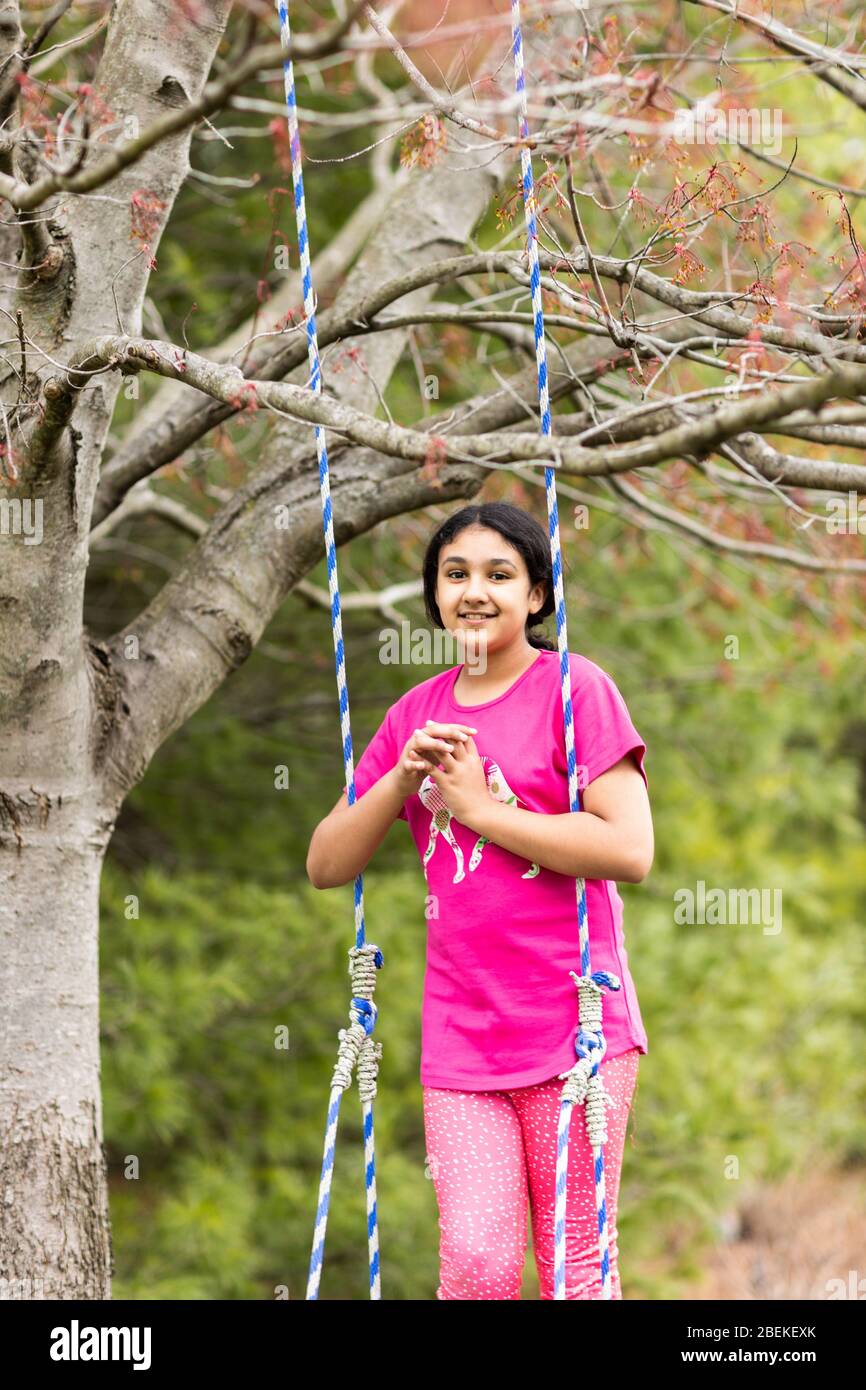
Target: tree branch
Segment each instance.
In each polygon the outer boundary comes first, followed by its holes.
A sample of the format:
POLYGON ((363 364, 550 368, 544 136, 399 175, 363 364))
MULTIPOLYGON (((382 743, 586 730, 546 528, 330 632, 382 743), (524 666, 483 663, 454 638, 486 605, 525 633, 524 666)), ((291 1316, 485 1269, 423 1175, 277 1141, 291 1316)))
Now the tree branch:
POLYGON ((759 542, 748 542, 736 538, 724 536, 681 512, 658 503, 631 487, 621 478, 610 479, 612 487, 634 507, 644 511, 706 546, 724 553, 742 555, 757 559, 767 559, 796 568, 814 572, 866 574, 866 560, 842 560, 830 562, 821 557, 795 551, 786 547, 759 542))
POLYGON ((807 457, 779 452, 758 434, 747 432, 737 438, 737 451, 764 476, 787 486, 824 490, 866 492, 866 467, 827 459, 818 461, 807 457))
MULTIPOLYGON (((93 525, 99 524, 118 505, 128 488, 178 457, 235 412, 232 408, 166 380, 137 414, 133 427, 109 462, 103 467, 94 504, 93 525)), ((378 189, 365 199, 314 262, 314 279, 320 295, 347 275, 348 269, 371 232, 384 216, 391 197, 405 187, 406 179, 397 175, 389 187, 378 189)), ((298 354, 295 342, 283 332, 268 334, 254 343, 245 360, 245 375, 277 380, 306 360, 306 347, 298 354)), ((285 319, 294 306, 302 305, 300 274, 296 269, 268 304, 268 312, 275 322, 285 319)), ((256 314, 215 347, 211 356, 219 362, 235 356, 250 342, 259 318, 256 314)))
MULTIPOLYGON (((105 468, 94 513, 94 525, 103 520, 130 485, 171 462, 221 422, 237 413, 237 407, 215 401, 182 403, 161 424, 149 417, 105 468)), ((530 283, 522 258, 513 253, 493 252, 461 256, 422 264, 386 282, 354 304, 325 311, 318 319, 319 348, 364 334, 389 330, 395 325, 377 318, 383 308, 419 288, 435 284, 445 286, 462 277, 483 273, 505 272, 522 285, 530 283)), ((647 295, 734 338, 745 338, 755 326, 749 319, 720 304, 718 293, 693 291, 677 286, 628 260, 593 255, 595 271, 622 284, 631 284, 647 295)), ((770 345, 831 360, 842 352, 852 360, 866 362, 866 346, 827 338, 818 333, 762 325, 762 338, 770 345)), ((271 338, 251 356, 249 370, 265 381, 284 377, 306 363, 306 341, 298 335, 289 342, 271 338)), ((539 259, 542 267, 584 273, 589 267, 585 251, 572 252, 565 263, 562 257, 540 250, 539 259)), ((397 322, 400 326, 425 321, 426 313, 401 315, 397 322)), ((555 281, 543 276, 542 287, 558 292, 563 288, 555 281)), ((746 294, 732 297, 748 302, 750 297, 746 294)))
MULTIPOLYGON (((238 65, 218 80, 208 83, 198 97, 168 112, 150 124, 137 138, 122 142, 89 167, 72 174, 52 173, 30 184, 0 174, 0 195, 18 210, 33 210, 56 192, 86 193, 100 187, 137 162, 152 148, 222 108, 233 93, 264 69, 282 64, 284 51, 280 42, 260 46, 250 51, 238 65)), ((351 22, 345 19, 320 39, 293 41, 290 54, 295 61, 325 56, 337 50, 351 22)), ((352 19, 361 7, 355 4, 352 19)))
POLYGON ((827 400, 839 396, 856 399, 866 391, 866 367, 838 360, 824 376, 786 385, 735 404, 722 405, 702 419, 690 420, 621 448, 603 444, 591 449, 559 438, 516 433, 463 434, 455 438, 436 436, 372 417, 332 399, 286 382, 248 381, 238 368, 216 363, 169 342, 105 335, 84 346, 79 361, 70 365, 66 381, 50 378, 53 397, 65 399, 70 413, 76 393, 100 369, 145 370, 186 383, 238 409, 263 407, 294 420, 324 426, 354 443, 417 463, 430 462, 432 448, 438 461, 457 463, 481 462, 500 468, 516 462, 544 463, 567 475, 588 476, 623 472, 686 454, 700 457, 735 434, 783 420, 792 410, 814 410, 827 400))
POLYGON ((855 73, 845 71, 845 59, 854 55, 813 42, 781 22, 770 17, 741 11, 736 4, 728 4, 721 0, 685 0, 685 2, 721 13, 760 33, 777 48, 804 60, 808 68, 822 81, 847 97, 862 110, 866 110, 866 82, 855 73))

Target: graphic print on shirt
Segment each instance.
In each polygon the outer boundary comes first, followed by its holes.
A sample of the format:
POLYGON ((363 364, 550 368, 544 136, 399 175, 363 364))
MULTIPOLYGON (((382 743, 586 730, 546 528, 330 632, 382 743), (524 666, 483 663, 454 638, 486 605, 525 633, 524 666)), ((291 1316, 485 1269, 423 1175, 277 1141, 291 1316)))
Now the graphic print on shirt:
MULTIPOLYGON (((427 775, 419 788, 418 795, 425 808, 431 812, 431 818, 429 842, 422 861, 426 878, 428 864, 441 834, 455 855, 456 872, 452 882, 456 885, 466 877, 463 852, 451 829, 452 814, 433 778, 427 775)), ((485 755, 480 755, 488 788, 493 797, 504 804, 517 805, 519 797, 511 790, 497 762, 485 755)), ((484 846, 490 842, 487 837, 480 836, 474 846, 469 859, 469 871, 473 872, 480 864, 484 846)), ((540 866, 533 862, 529 870, 520 876, 524 879, 533 879, 539 874, 540 866)))

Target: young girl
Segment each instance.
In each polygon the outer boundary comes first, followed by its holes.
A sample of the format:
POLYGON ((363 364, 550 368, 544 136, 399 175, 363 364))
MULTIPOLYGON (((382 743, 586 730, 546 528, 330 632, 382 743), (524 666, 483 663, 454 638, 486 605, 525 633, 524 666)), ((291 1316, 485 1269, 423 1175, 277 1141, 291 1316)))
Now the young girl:
MULTIPOLYGON (((555 609, 547 532, 531 515, 507 503, 467 505, 447 519, 430 540, 424 563, 425 604, 431 623, 454 634, 468 660, 416 685, 394 703, 356 766, 356 804, 344 795, 312 836, 306 872, 317 888, 345 885, 364 869, 396 817, 409 823, 427 880, 429 926, 422 1012, 421 1080, 429 1168, 435 1187, 440 1223, 440 1299, 519 1299, 526 1247, 527 1204, 531 1207, 534 1251, 542 1298, 553 1298, 555 1167, 562 1073, 574 1066, 579 996, 568 971, 580 972, 575 877, 584 877, 593 969, 615 973, 622 989, 604 991, 602 1080, 616 1104, 609 1110, 605 1168, 612 1297, 621 1298, 617 1259, 616 1207, 626 1127, 640 1056, 648 1047, 622 934, 622 904, 614 880, 640 882, 650 870, 654 849, 642 740, 612 679, 591 660, 569 652, 576 757, 582 811, 570 811, 559 658, 554 643, 530 630, 555 609)), ((599 1299, 601 1288, 593 1163, 581 1105, 571 1118, 566 1230, 566 1298, 599 1299)))

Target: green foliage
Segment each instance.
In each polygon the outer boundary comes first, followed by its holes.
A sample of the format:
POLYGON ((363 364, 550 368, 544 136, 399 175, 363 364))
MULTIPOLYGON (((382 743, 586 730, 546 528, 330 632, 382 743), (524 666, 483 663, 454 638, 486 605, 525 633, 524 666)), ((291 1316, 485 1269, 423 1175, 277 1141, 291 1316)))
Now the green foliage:
MULTIPOLYGON (((278 1285, 303 1298, 316 1203, 324 1122, 338 1027, 347 1023, 346 893, 322 894, 303 884, 288 892, 211 874, 187 874, 173 881, 155 866, 131 876, 109 865, 103 883, 103 1077, 115 1244, 119 1261, 116 1297, 272 1298, 278 1285), (126 904, 134 893, 141 916, 127 921, 126 904), (138 1176, 128 1177, 131 1156, 138 1159, 138 1176)), ((378 1031, 387 1059, 375 1118, 383 1238, 405 1253, 385 1274, 391 1297, 425 1297, 433 1274, 435 1199, 424 1173, 425 1157, 418 1082, 420 983, 417 965, 423 948, 424 917, 416 883, 407 876, 386 884, 370 876, 366 905, 379 930, 387 965, 381 976, 383 1015, 378 1031), (429 1257, 415 1262, 413 1253, 424 1248, 429 1257), (388 917, 400 930, 387 932, 388 917)), ((362 1134, 357 1094, 343 1100, 323 1296, 364 1297, 366 1256, 362 1134)))

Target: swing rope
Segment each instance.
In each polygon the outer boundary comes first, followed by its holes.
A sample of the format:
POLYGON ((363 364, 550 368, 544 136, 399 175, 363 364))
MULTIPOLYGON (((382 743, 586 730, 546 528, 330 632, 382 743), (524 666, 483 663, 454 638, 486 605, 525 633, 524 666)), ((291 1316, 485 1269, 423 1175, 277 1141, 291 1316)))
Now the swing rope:
MULTIPOLYGON (((338 1057, 332 1076, 315 1226, 306 1295, 307 1301, 317 1299, 321 1277, 340 1105, 344 1091, 351 1086, 353 1072, 356 1068, 363 1119, 370 1298, 381 1299, 375 1169, 373 1102, 382 1044, 372 1040, 378 1012, 373 999, 377 971, 384 964, 381 950, 365 941, 363 875, 357 874, 354 884, 356 944, 349 952, 349 971, 352 982, 349 1029, 340 1029, 338 1057)), ((296 223, 303 288, 311 391, 320 394, 322 389, 295 90, 288 9, 286 0, 276 0, 284 58, 283 65, 296 223)), ((332 624, 348 804, 355 804, 356 796, 349 705, 327 451, 324 427, 316 424, 315 429, 332 624)))
MULTIPOLYGON (((574 1043, 578 1061, 559 1077, 564 1080, 559 1113, 556 1162, 554 1300, 565 1300, 565 1241, 569 1130, 573 1105, 584 1105, 587 1132, 593 1153, 602 1291, 601 1299, 612 1298, 604 1166, 604 1145, 608 1139, 605 1106, 615 1103, 606 1091, 598 1069, 607 1048, 602 1025, 602 988, 620 989, 620 980, 610 972, 592 972, 584 878, 576 878, 581 975, 569 972, 578 990, 579 1029, 574 1043)), ((511 0, 512 48, 519 119, 523 196, 535 336, 538 396, 542 435, 553 435, 548 389, 546 348, 538 252, 538 239, 524 69, 519 0, 511 0)), ((565 606, 555 469, 547 466, 545 473, 568 773, 570 811, 581 811, 575 750, 565 606)))
MULTIPOLYGON (((592 972, 584 878, 576 879, 581 974, 569 972, 578 991, 578 1031, 575 1041, 576 1063, 558 1078, 563 1080, 558 1126, 556 1167, 554 1299, 565 1299, 565 1231, 570 1119, 574 1105, 582 1105, 593 1155, 603 1299, 611 1299, 611 1288, 603 1148, 608 1139, 605 1106, 612 1104, 598 1069, 607 1049, 602 1026, 603 987, 618 991, 621 981, 609 971, 592 972)), ((363 875, 355 877, 356 945, 349 951, 352 988, 349 1028, 340 1030, 338 1059, 332 1077, 317 1212, 306 1299, 317 1299, 322 1267, 340 1103, 356 1069, 363 1111, 370 1298, 381 1299, 376 1193, 373 1104, 382 1045, 372 1039, 378 1012, 373 997, 377 969, 384 963, 380 949, 365 942, 363 875)), ((533 179, 524 72, 519 0, 511 0, 512 48, 520 124, 522 184, 534 322, 539 407, 542 435, 552 435, 533 179)), ((322 389, 315 314, 287 0, 275 0, 280 25, 296 221, 303 286, 311 389, 318 394, 322 389)), ((317 424, 315 428, 347 792, 349 806, 356 801, 349 706, 325 429, 317 424)), ((547 466, 545 476, 571 811, 580 812, 555 469, 547 466)))

